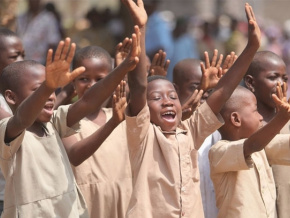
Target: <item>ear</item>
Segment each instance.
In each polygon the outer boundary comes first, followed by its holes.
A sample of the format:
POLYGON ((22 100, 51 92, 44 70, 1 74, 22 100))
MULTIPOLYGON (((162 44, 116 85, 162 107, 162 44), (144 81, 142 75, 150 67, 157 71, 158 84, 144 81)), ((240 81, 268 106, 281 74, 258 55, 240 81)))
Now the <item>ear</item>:
POLYGON ((254 83, 254 79, 252 75, 246 75, 244 79, 245 84, 246 86, 250 91, 254 93, 255 92, 254 83))
POLYGON ((232 112, 230 118, 232 124, 236 127, 240 127, 241 125, 241 118, 239 113, 237 112, 232 112))
POLYGON ((17 99, 16 95, 13 91, 9 90, 6 90, 4 94, 5 99, 9 105, 15 105, 16 103, 16 99, 17 99))

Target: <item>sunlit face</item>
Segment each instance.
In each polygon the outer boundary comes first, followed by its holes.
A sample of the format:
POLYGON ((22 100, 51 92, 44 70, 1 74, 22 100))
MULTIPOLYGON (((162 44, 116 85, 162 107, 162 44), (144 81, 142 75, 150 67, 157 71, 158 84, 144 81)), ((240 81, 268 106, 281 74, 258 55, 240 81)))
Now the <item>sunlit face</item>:
POLYGON ((158 126, 160 126, 163 131, 175 131, 177 127, 181 120, 182 112, 180 102, 178 96, 172 83, 166 80, 161 79, 157 79, 148 83, 147 92, 147 100, 150 111, 150 116, 151 122, 158 126))
POLYGON ((276 93, 276 89, 277 83, 283 84, 283 81, 287 83, 288 77, 286 73, 286 67, 283 61, 281 60, 268 60, 264 67, 265 70, 264 70, 257 75, 257 76, 253 78, 253 81, 254 93, 256 97, 259 104, 259 105, 263 105, 266 107, 275 108, 275 105, 271 97, 273 93, 276 93))
POLYGON ((248 138, 260 128, 262 127, 262 124, 263 118, 257 109, 257 102, 256 98, 253 93, 247 92, 243 97, 243 99, 241 99, 243 106, 238 109, 238 113, 240 114, 241 118, 241 127, 240 132, 241 130, 241 138, 248 138))
POLYGON ((95 58, 87 58, 89 59, 84 59, 80 65, 80 66, 84 66, 86 69, 84 73, 77 77, 74 81, 74 86, 76 91, 79 98, 82 97, 87 90, 96 83, 102 79, 107 76, 110 71, 109 67, 109 63, 105 62, 103 59, 95 58))
MULTIPOLYGON (((23 77, 20 79, 22 80, 19 85, 16 92, 15 91, 16 97, 16 105, 17 107, 36 90, 37 90, 44 81, 45 79, 45 67, 41 65, 36 65, 27 68, 23 70, 23 77)), ((38 122, 49 122, 52 116, 54 108, 54 106, 56 98, 54 93, 52 93, 46 102, 44 107, 40 113, 37 119, 38 122)))
POLYGON ((24 55, 25 57, 24 50, 22 43, 18 37, 14 36, 10 36, 6 37, 2 36, 0 40, 2 45, 0 49, 0 74, 4 68, 8 65, 14 62, 24 60, 24 55))

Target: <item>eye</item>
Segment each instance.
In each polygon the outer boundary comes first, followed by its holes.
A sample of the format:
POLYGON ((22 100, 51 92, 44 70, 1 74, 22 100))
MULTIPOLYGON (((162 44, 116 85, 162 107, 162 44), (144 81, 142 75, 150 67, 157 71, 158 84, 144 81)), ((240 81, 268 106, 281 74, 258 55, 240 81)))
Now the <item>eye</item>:
POLYGON ((288 81, 288 77, 283 77, 283 81, 286 82, 288 81))
POLYGON ((88 82, 90 80, 88 78, 82 77, 78 79, 83 82, 88 82))

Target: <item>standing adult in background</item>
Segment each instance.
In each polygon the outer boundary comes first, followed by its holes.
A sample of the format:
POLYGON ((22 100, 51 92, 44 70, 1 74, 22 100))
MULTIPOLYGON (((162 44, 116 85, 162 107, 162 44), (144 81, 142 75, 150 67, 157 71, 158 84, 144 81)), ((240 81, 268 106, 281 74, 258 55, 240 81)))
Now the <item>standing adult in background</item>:
POLYGON ((28 6, 28 11, 18 17, 17 22, 17 32, 22 40, 25 49, 26 59, 30 60, 34 60, 39 62, 43 64, 45 63, 46 53, 49 48, 55 48, 58 42, 61 38, 58 28, 57 22, 53 14, 42 9, 41 0, 27 0, 28 6))

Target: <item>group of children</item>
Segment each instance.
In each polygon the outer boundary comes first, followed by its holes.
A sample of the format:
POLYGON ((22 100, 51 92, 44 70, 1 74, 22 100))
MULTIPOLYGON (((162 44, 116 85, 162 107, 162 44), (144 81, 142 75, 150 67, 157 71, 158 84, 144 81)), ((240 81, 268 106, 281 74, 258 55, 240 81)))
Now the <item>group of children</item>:
POLYGON ((281 58, 270 52, 257 52, 260 45, 260 31, 250 4, 244 5, 248 23, 248 43, 239 57, 232 53, 225 58, 215 50, 211 61, 206 51, 204 63, 194 59, 183 60, 174 67, 173 84, 164 76, 169 63, 164 52, 157 52, 149 68, 145 48, 145 37, 147 17, 142 0, 122 0, 123 4, 127 7, 134 23, 134 33, 117 46, 115 62, 106 51, 98 46, 91 46, 76 50, 76 45, 67 38, 59 43, 55 52, 49 49, 45 66, 30 60, 23 60, 24 53, 21 41, 12 31, 0 29, 0 64, 1 68, 0 91, 5 101, 1 101, 0 118, 0 167, 5 179, 5 190, 3 218, 18 217, 142 217, 274 217, 287 217, 287 197, 289 186, 285 169, 277 165, 290 165, 289 132, 290 106, 286 99, 286 68, 281 58), (78 99, 70 104, 60 106, 54 111, 57 99, 56 90, 68 85, 72 86, 78 99), (214 189, 207 199, 205 193, 212 185, 214 189), (211 213, 206 209, 209 204, 216 209, 211 213), (247 88, 238 85, 243 79, 247 88), (278 191, 277 209, 275 183, 278 191), (277 168, 272 175, 272 163, 277 168), (10 107, 5 109, 6 102, 10 107))

